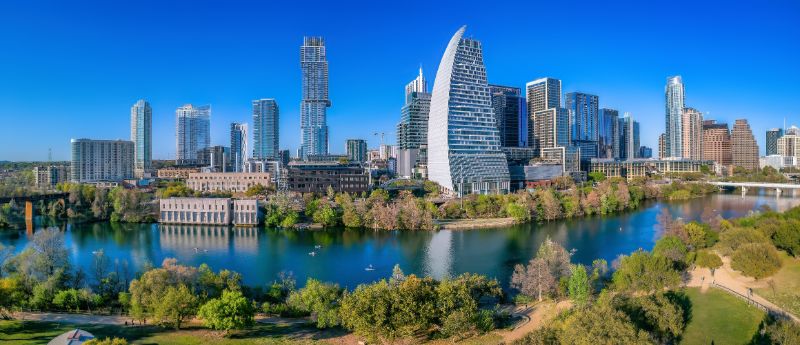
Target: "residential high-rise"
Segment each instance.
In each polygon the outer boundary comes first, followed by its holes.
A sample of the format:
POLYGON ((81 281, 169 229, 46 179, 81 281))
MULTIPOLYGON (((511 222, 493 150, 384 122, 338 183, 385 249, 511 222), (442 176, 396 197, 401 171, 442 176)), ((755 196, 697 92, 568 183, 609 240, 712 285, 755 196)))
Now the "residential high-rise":
POLYGON ((245 123, 231 123, 230 134, 230 157, 233 172, 244 172, 244 167, 248 159, 248 125, 245 123))
POLYGON ((640 144, 639 125, 638 121, 634 121, 632 115, 626 112, 623 117, 618 120, 620 148, 620 159, 627 160, 631 160, 637 158, 639 155, 640 144))
POLYGON ((521 96, 521 91, 518 87, 513 87, 497 85, 489 85, 490 92, 492 101, 492 105, 500 136, 500 142, 502 147, 520 147, 520 129, 521 117, 526 116, 522 113, 524 100, 521 96))
POLYGON ((580 149, 582 161, 598 157, 599 96, 578 92, 566 93, 565 107, 569 113, 570 143, 580 149))
POLYGON ((253 115, 253 158, 260 160, 267 159, 274 159, 278 157, 279 151, 279 108, 275 99, 261 99, 252 101, 253 115))
POLYGON ((191 104, 188 104, 176 109, 176 160, 177 164, 196 164, 198 151, 210 146, 210 118, 211 110, 209 105, 196 107, 191 104))
POLYGON ((561 107, 561 81, 553 78, 542 78, 526 83, 526 93, 528 125, 528 146, 540 150, 544 148, 565 147, 569 145, 569 119, 567 110, 561 107))
POLYGON ((682 114, 682 146, 683 158, 694 160, 702 160, 703 154, 703 115, 696 109, 687 107, 683 109, 682 114))
POLYGON ((510 182, 506 158, 500 148, 499 132, 494 121, 494 117, 480 41, 463 37, 465 26, 457 31, 448 44, 438 68, 433 90, 428 130, 428 178, 449 191, 461 193, 504 193, 509 190, 510 182))
POLYGON ((131 139, 134 143, 134 154, 135 158, 134 169, 135 176, 142 177, 151 170, 152 156, 152 109, 150 105, 147 101, 140 99, 131 108, 131 139))
POLYGON ((82 183, 106 181, 119 181, 134 178, 134 162, 135 150, 133 141, 113 140, 71 139, 71 181, 82 183))
POLYGON ((766 156, 778 154, 778 150, 777 143, 778 139, 783 136, 783 129, 779 128, 774 128, 766 131, 766 156))
POLYGON ((328 93, 328 66, 325 42, 322 37, 304 37, 304 42, 300 50, 302 77, 302 99, 300 108, 301 120, 301 137, 300 158, 306 160, 308 155, 328 155, 328 141, 327 108, 331 106, 328 93))
POLYGON ((365 140, 361 139, 346 139, 346 152, 348 157, 350 161, 356 162, 363 163, 367 161, 367 144, 365 140))
POLYGON ((716 123, 715 120, 705 120, 703 123, 703 155, 702 160, 709 160, 723 166, 730 166, 732 163, 731 138, 727 123, 716 123))
POLYGON ((800 131, 796 130, 798 128, 793 126, 786 130, 786 135, 782 135, 781 137, 776 140, 776 154, 785 157, 797 157, 798 160, 800 160, 800 131))
POLYGON ((599 109, 598 126, 598 157, 609 159, 619 158, 619 143, 618 124, 619 112, 613 109, 604 108, 599 109))
POLYGON ((667 157, 679 158, 683 157, 683 141, 682 136, 683 132, 682 125, 682 112, 684 108, 685 97, 684 90, 684 86, 681 76, 673 76, 666 79, 668 80, 665 89, 665 106, 666 112, 665 123, 666 127, 665 145, 667 157))
POLYGON ((662 132, 659 136, 658 145, 658 157, 659 159, 663 159, 667 158, 666 151, 666 134, 662 132))
POLYGON ((405 101, 401 111, 401 119, 397 126, 397 144, 400 149, 418 149, 423 145, 427 143, 428 119, 430 110, 431 94, 427 92, 427 83, 423 76, 421 67, 417 78, 405 86, 405 101))
POLYGON ((746 119, 736 119, 731 135, 732 165, 751 170, 759 168, 759 159, 758 146, 751 129, 746 119))

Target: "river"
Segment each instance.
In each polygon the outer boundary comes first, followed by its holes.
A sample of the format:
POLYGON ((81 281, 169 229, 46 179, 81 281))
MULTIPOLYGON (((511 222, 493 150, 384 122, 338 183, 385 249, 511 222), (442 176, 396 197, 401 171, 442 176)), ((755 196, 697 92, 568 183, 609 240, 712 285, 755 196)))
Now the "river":
MULTIPOLYGON (((497 278, 506 287, 515 264, 527 262, 548 236, 573 252, 573 262, 589 264, 596 258, 606 259, 610 263, 621 254, 627 254, 640 248, 650 250, 661 234, 657 226, 657 216, 665 206, 674 217, 680 217, 687 221, 699 219, 705 207, 709 207, 726 218, 742 216, 765 205, 780 211, 800 204, 800 198, 786 195, 779 198, 765 191, 758 191, 743 198, 738 194, 721 193, 681 202, 646 202, 637 210, 611 216, 597 216, 543 223, 532 223, 503 228, 460 231, 443 230, 434 232, 350 230, 339 229, 323 231, 289 231, 259 228, 237 228, 183 225, 93 223, 95 224, 60 224, 73 263, 90 273, 94 252, 102 249, 112 262, 128 262, 132 272, 149 263, 159 265, 163 259, 173 257, 183 264, 196 265, 207 262, 214 270, 229 269, 242 273, 245 284, 253 286, 273 282, 280 271, 292 271, 301 286, 309 276, 351 288, 360 283, 375 281, 389 276, 394 265, 398 263, 405 272, 441 278, 467 272, 478 273, 497 278)), ((19 252, 28 244, 33 235, 24 231, 0 230, 0 243, 19 252)), ((44 220, 37 220, 37 228, 42 229, 44 220)))

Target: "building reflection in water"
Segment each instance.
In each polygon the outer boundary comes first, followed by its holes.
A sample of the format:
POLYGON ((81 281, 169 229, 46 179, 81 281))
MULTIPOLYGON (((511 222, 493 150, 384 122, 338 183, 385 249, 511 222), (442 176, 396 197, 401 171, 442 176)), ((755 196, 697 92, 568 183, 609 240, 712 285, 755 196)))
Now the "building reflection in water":
POLYGON ((232 227, 224 226, 202 225, 159 224, 160 244, 162 248, 180 251, 201 251, 257 254, 259 248, 258 239, 259 228, 255 227, 232 227))
POLYGON ((432 237, 425 252, 424 275, 439 279, 450 277, 452 272, 452 231, 444 230, 435 233, 432 237))

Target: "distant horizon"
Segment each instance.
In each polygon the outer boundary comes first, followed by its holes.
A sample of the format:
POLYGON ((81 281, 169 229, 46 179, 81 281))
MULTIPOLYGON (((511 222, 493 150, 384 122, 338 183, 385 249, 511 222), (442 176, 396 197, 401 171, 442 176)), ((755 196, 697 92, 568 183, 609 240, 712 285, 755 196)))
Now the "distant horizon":
POLYGON ((794 100, 800 92, 800 47, 790 42, 800 42, 800 3, 790 1, 746 4, 719 2, 698 4, 687 1, 660 3, 621 2, 610 4, 527 4, 498 8, 462 1, 460 5, 413 3, 396 4, 354 3, 339 5, 326 2, 295 4, 229 4, 214 6, 208 3, 143 1, 135 4, 91 2, 72 4, 46 1, 34 3, 11 2, 0 4, 0 35, 7 46, 0 60, 0 161, 47 161, 49 148, 55 161, 69 161, 71 138, 130 140, 130 108, 139 98, 149 101, 153 109, 153 159, 175 159, 175 109, 185 104, 211 105, 212 145, 229 146, 229 126, 232 121, 252 125, 251 100, 274 97, 280 108, 280 146, 295 155, 299 142, 300 67, 299 50, 305 35, 325 37, 330 68, 329 153, 344 153, 346 138, 366 139, 370 148, 377 148, 381 139, 373 133, 386 133, 386 143, 394 144, 405 85, 417 76, 420 65, 432 91, 436 70, 450 36, 462 25, 467 24, 467 35, 482 42, 489 84, 525 88, 525 83, 548 76, 562 80, 562 93, 584 92, 599 96, 600 106, 630 113, 641 125, 641 144, 658 152, 658 135, 664 132, 664 87, 669 76, 681 75, 686 88, 686 105, 704 113, 704 119, 732 125, 736 119, 748 119, 763 157, 766 130, 800 124, 800 107, 794 100), (270 13, 261 21, 245 20, 258 12, 270 13), (539 13, 562 13, 570 11, 570 16, 544 16, 539 13))

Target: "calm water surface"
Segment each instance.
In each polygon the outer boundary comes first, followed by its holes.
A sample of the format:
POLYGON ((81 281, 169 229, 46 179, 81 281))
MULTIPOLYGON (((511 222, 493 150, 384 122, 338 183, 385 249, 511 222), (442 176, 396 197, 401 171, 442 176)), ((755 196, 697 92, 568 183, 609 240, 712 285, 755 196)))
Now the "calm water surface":
MULTIPOLYGON (((229 269, 242 273, 246 285, 259 285, 269 283, 282 271, 292 271, 301 284, 308 276, 353 288, 360 283, 373 281, 389 276, 394 265, 398 263, 405 272, 431 276, 439 278, 467 272, 474 272, 497 278, 506 286, 514 265, 529 260, 548 236, 574 252, 573 261, 588 264, 595 258, 605 258, 609 263, 621 254, 626 254, 641 248, 650 250, 660 235, 656 219, 662 208, 667 208, 674 216, 689 220, 699 219, 705 207, 710 207, 725 218, 741 216, 766 205, 778 211, 800 204, 800 197, 785 196, 778 198, 762 190, 758 195, 718 194, 682 202, 650 202, 634 212, 604 217, 592 217, 539 224, 533 223, 497 229, 428 232, 352 230, 308 231, 288 231, 259 228, 238 228, 180 225, 95 223, 78 225, 68 224, 61 226, 73 263, 90 271, 94 251, 102 249, 112 260, 127 261, 136 271, 148 263, 159 265, 164 258, 174 257, 184 264, 197 265, 207 262, 214 270, 229 269), (370 264, 375 270, 365 270, 370 264)), ((32 235, 23 231, 0 231, 0 243, 20 251, 27 245, 32 235)))

